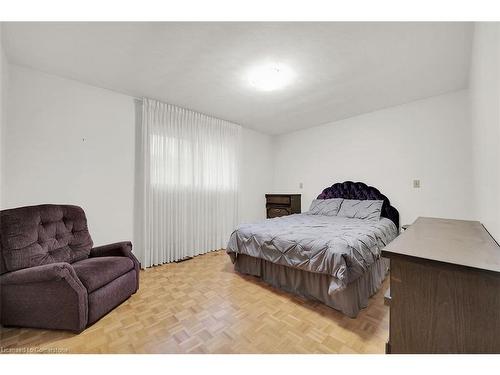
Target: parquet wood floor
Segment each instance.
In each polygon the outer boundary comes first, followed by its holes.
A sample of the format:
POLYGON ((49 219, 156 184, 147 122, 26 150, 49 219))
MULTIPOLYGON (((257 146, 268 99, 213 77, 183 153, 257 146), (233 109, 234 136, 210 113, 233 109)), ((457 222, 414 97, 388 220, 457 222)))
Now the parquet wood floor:
POLYGON ((22 352, 29 348, 41 351, 80 353, 383 353, 388 334, 389 308, 384 305, 384 293, 388 286, 388 280, 356 319, 351 319, 320 303, 306 300, 269 286, 258 279, 250 276, 243 276, 235 272, 229 258, 224 251, 216 251, 181 263, 159 266, 140 272, 140 291, 95 324, 78 335, 69 332, 0 327, 0 352, 22 352))

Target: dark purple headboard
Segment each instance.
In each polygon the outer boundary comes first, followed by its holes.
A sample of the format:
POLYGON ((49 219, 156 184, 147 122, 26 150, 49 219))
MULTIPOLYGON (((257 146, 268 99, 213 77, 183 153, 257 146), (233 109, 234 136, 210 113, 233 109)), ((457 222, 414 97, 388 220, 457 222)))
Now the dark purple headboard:
POLYGON ((336 183, 329 187, 324 189, 317 199, 325 199, 338 198, 364 200, 383 200, 384 202, 382 208, 381 216, 389 219, 394 222, 399 232, 399 214, 397 210, 390 205, 390 200, 376 188, 359 182, 346 181, 342 183, 336 183))

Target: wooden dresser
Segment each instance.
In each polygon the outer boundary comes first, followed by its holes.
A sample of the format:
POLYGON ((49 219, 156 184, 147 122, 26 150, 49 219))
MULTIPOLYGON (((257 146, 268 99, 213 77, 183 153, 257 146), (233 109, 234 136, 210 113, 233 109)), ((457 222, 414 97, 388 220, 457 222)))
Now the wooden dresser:
POLYGON ((283 216, 292 214, 301 213, 301 194, 266 194, 266 206, 267 218, 271 218, 283 216))
POLYGON ((500 353, 500 247, 479 222, 419 217, 413 224, 382 251, 383 256, 389 258, 391 263, 390 280, 390 329, 386 352, 391 353, 500 353))

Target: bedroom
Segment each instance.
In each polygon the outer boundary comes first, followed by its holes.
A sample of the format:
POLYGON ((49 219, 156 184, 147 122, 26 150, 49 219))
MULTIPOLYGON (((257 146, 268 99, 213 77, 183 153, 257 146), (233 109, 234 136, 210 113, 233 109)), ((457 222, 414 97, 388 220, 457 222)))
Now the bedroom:
POLYGON ((0 285, 1 306, 0 347, 2 353, 283 354, 500 353, 498 308, 500 291, 500 167, 500 23, 492 22, 11 22, 1 20, 0 285))

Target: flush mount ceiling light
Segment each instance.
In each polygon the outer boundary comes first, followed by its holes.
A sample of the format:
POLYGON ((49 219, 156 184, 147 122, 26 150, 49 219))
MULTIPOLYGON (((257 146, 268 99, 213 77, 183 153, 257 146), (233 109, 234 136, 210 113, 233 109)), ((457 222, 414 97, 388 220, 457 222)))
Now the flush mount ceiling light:
POLYGON ((248 72, 247 78, 250 85, 259 90, 264 91, 273 91, 281 89, 285 87, 293 80, 294 72, 289 67, 284 64, 278 63, 268 63, 253 67, 248 72))

